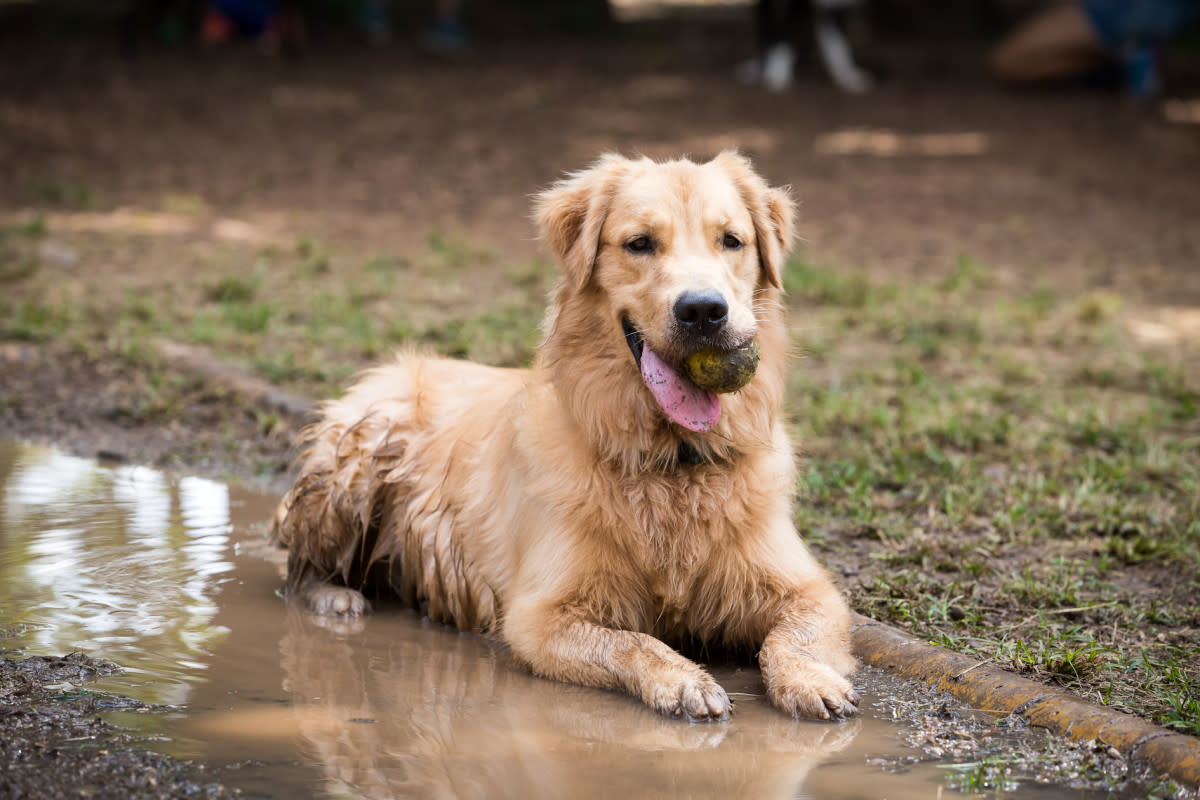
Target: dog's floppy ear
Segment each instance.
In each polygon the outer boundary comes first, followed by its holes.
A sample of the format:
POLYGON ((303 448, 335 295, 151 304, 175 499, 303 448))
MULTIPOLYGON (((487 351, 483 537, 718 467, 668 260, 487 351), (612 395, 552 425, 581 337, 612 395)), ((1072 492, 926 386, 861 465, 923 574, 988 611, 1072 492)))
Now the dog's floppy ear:
POLYGON ((579 290, 586 286, 591 276, 597 256, 601 232, 619 179, 627 173, 631 162, 619 155, 607 154, 586 170, 572 174, 537 196, 535 200, 535 214, 543 239, 547 242, 562 265, 573 288, 579 290))
POLYGON ((791 246, 794 233, 793 228, 794 205, 787 190, 770 187, 753 169, 748 159, 734 151, 725 151, 713 159, 713 163, 725 169, 734 180, 751 215, 754 227, 763 279, 778 290, 782 288, 782 269, 791 246))

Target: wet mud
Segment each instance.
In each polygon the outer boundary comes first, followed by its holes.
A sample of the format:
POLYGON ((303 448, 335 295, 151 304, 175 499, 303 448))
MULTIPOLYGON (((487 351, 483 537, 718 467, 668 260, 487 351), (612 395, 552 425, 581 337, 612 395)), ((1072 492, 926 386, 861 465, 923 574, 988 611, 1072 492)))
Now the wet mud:
MULTIPOLYGON (((121 672, 117 665, 76 652, 63 657, 43 656, 12 658, 0 649, 0 767, 0 798, 47 798, 72 797, 153 799, 171 797, 223 798, 235 796, 202 767, 146 749, 130 731, 100 718, 101 713, 161 713, 169 709, 115 694, 90 692, 87 684, 100 677, 121 672)), ((19 632, 4 631, 4 639, 19 632)))
POLYGON ((714 675, 737 701, 737 713, 729 724, 688 724, 667 720, 620 694, 540 680, 514 667, 503 647, 483 637, 461 634, 393 606, 365 619, 339 623, 304 615, 281 602, 282 554, 266 543, 264 525, 276 499, 211 481, 127 465, 103 466, 51 450, 0 443, 0 719, 0 796, 67 797, 247 796, 252 797, 728 797, 917 798, 1020 788, 1022 798, 1143 797, 1148 784, 1129 779, 1121 758, 1055 742, 1017 720, 996 718, 875 670, 861 671, 855 682, 864 699, 862 715, 842 724, 796 722, 769 707, 754 663, 711 664, 714 675))

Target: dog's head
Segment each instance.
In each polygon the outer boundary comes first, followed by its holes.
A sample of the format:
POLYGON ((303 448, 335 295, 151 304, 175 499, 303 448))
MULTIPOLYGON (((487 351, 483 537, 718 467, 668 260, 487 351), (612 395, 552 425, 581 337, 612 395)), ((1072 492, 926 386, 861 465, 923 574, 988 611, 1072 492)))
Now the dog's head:
POLYGON ((567 280, 559 296, 586 297, 598 329, 591 332, 598 341, 625 343, 630 366, 636 367, 661 410, 674 422, 696 433, 713 429, 722 413, 719 398, 690 381, 685 362, 702 347, 726 354, 745 348, 759 336, 763 309, 774 302, 781 283, 780 274, 792 235, 792 204, 785 191, 769 187, 744 157, 728 151, 701 165, 685 160, 660 163, 606 155, 588 170, 572 175, 538 197, 537 214, 543 235, 563 265, 567 280))

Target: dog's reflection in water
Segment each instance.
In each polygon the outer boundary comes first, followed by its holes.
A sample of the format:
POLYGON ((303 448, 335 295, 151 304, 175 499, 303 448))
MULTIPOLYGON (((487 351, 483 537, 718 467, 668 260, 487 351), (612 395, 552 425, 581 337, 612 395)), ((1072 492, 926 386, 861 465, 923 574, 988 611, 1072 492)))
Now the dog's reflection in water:
POLYGON ((851 742, 860 722, 822 723, 793 720, 768 706, 757 665, 750 663, 714 672, 735 700, 735 714, 728 724, 691 724, 666 719, 622 694, 537 679, 515 668, 504 650, 479 636, 458 634, 445 626, 419 621, 411 612, 391 609, 373 618, 340 623, 292 612, 280 648, 287 690, 292 694, 303 743, 323 768, 330 795, 369 798, 418 797, 506 798, 671 797, 712 796, 778 798, 795 797, 810 769, 851 742))

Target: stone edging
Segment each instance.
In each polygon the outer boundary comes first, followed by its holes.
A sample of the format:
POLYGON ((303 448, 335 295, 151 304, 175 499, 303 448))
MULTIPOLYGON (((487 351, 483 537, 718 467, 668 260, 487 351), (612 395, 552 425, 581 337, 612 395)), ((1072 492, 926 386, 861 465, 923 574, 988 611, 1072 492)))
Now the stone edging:
POLYGON ((1200 788, 1200 739, 1171 731, 1118 711, 1095 705, 1054 687, 1023 678, 999 668, 916 639, 888 625, 855 613, 852 624, 852 637, 855 654, 868 665, 936 687, 982 711, 1003 715, 1016 714, 1032 724, 1080 742, 1094 740, 1116 749, 1130 762, 1140 762, 1190 788, 1200 788))

